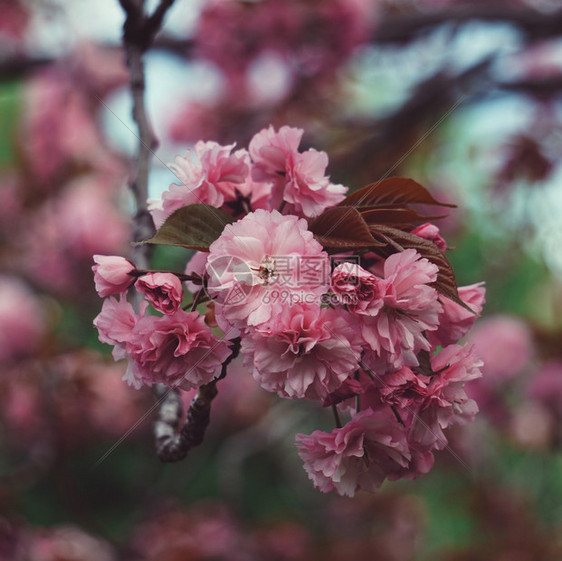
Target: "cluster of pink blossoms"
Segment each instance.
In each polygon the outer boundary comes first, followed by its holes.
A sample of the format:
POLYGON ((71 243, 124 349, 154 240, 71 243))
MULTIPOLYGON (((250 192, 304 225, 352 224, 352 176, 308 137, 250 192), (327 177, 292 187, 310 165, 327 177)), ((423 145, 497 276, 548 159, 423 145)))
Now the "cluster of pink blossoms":
MULTIPOLYGON (((328 254, 311 228, 314 218, 337 205, 345 205, 345 187, 333 184, 325 174, 327 155, 312 149, 299 153, 302 130, 286 127, 277 131, 271 127, 256 134, 245 151, 207 141, 196 144, 193 157, 178 158, 173 168, 182 184, 173 184, 152 209, 157 223, 167 225, 166 218, 180 207, 204 202, 231 219, 206 252, 196 252, 183 274, 140 272, 124 258, 97 256, 94 271, 98 294, 109 297, 95 321, 101 340, 114 345, 114 358, 129 358, 128 382, 136 386, 158 382, 188 390, 223 376, 222 365, 232 353, 226 342, 239 337, 244 367, 263 388, 284 398, 315 400, 334 410, 337 426, 332 432, 317 431, 296 435, 297 447, 308 475, 318 489, 351 496, 359 489, 375 491, 385 479, 412 478, 427 472, 433 464, 433 452, 447 447, 444 429, 472 421, 478 406, 465 394, 464 383, 480 376, 481 363, 470 346, 459 343, 483 307, 484 291, 482 283, 459 288, 456 302, 437 291, 439 267, 412 247, 384 257, 368 252, 328 254), (134 284, 161 315, 147 315, 145 302, 137 314, 124 294, 134 284), (183 294, 180 278, 193 293, 192 310, 206 301, 205 321, 198 311, 182 310, 183 294), (221 340, 210 331, 218 323, 224 334, 221 340)), ((433 245, 438 253, 447 248, 436 226, 427 223, 410 230, 407 235, 433 245)))

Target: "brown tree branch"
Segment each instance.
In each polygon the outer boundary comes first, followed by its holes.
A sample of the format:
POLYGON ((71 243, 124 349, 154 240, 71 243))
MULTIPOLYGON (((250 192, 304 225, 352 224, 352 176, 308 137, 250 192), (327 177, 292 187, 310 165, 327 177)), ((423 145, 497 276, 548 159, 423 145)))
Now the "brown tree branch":
MULTIPOLYGON (((153 236, 154 231, 154 225, 147 208, 148 188, 148 179, 152 155, 158 144, 148 117, 145 102, 145 71, 143 55, 152 44, 155 36, 160 29, 166 12, 175 0, 162 0, 152 15, 145 15, 144 10, 145 0, 119 0, 122 7, 126 14, 123 30, 123 40, 127 58, 127 64, 130 70, 133 105, 132 114, 138 130, 138 143, 135 173, 130 185, 135 200, 136 214, 134 221, 135 226, 133 236, 135 243, 153 236)), ((149 264, 148 247, 140 245, 134 248, 134 262, 139 268, 147 269, 149 264)))
POLYGON ((218 381, 226 376, 228 364, 238 355, 240 348, 240 337, 231 341, 231 354, 223 364, 220 376, 208 384, 201 386, 193 399, 187 412, 184 424, 179 428, 180 420, 182 416, 182 407, 179 392, 176 388, 170 389, 160 384, 156 386, 157 394, 162 400, 158 416, 154 426, 156 453, 160 460, 164 462, 176 462, 184 459, 190 450, 202 442, 210 419, 211 404, 218 392, 216 385, 218 381))

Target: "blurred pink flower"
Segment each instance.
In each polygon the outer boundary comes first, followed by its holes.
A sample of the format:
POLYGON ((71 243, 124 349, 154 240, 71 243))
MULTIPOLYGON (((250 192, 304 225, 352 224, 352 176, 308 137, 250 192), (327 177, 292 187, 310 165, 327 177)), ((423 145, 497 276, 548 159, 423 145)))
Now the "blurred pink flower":
POLYGON ((553 361, 546 362, 529 380, 526 390, 527 395, 540 403, 555 415, 559 420, 562 419, 562 361, 553 361))
POLYGON ((173 504, 165 504, 146 521, 135 528, 131 547, 134 553, 133 559, 141 561, 177 561, 222 559, 232 561, 250 561, 247 546, 247 540, 235 517, 229 512, 223 504, 205 502, 196 504, 191 510, 184 510, 173 504))
POLYGON ((52 528, 36 529, 27 536, 26 552, 25 559, 31 561, 117 561, 117 554, 109 544, 103 540, 86 533, 80 527, 67 525, 69 526, 56 526, 52 528))
POLYGON ((20 130, 21 145, 28 165, 37 181, 37 185, 45 189, 56 190, 63 181, 77 171, 91 168, 100 170, 115 166, 117 159, 106 147, 95 119, 95 112, 88 92, 84 91, 79 83, 74 82, 67 70, 60 67, 50 67, 36 75, 27 85, 24 98, 24 113, 20 130))
POLYGON ((43 308, 38 298, 28 287, 15 277, 0 275, 0 361, 15 359, 33 354, 37 349, 46 330, 46 323, 43 308))
POLYGON ((113 294, 124 292, 134 283, 135 277, 129 273, 135 270, 134 264, 130 261, 120 256, 114 256, 94 255, 93 259, 96 264, 92 268, 94 275, 94 279, 96 290, 100 297, 104 297, 113 294))
POLYGON ((482 384, 491 387, 501 384, 505 380, 512 379, 527 366, 533 354, 533 346, 532 335, 528 326, 523 320, 514 316, 502 315, 495 315, 480 320, 475 326, 470 336, 470 340, 475 347, 477 355, 484 361, 482 384))
POLYGON ((361 352, 361 342, 358 330, 346 312, 322 308, 315 304, 297 304, 286 306, 275 317, 270 324, 249 332, 242 340, 242 351, 245 356, 245 365, 253 369, 253 375, 263 388, 286 398, 322 399, 337 389, 346 378, 357 369, 361 352))
POLYGON ((404 430, 390 411, 382 410, 378 411, 366 410, 354 416, 345 426, 328 433, 318 430, 309 435, 296 434, 297 449, 306 470, 315 487, 324 492, 335 490, 341 495, 353 496, 360 489, 373 492, 379 488, 387 476, 400 468, 407 468, 411 458, 404 430))
POLYGON ((224 324, 236 327, 257 326, 267 322, 295 299, 310 302, 320 298, 327 288, 329 272, 327 255, 308 229, 306 221, 295 216, 284 216, 276 211, 269 212, 259 209, 237 222, 226 226, 222 234, 210 247, 207 269, 209 275, 208 288, 210 295, 215 298, 217 319, 224 324))
POLYGON ((146 296, 148 300, 157 311, 166 314, 173 314, 178 310, 182 302, 183 292, 181 283, 177 276, 171 273, 154 272, 144 275, 138 279, 135 286, 138 291, 146 296))
POLYGON ((91 285, 91 264, 93 254, 114 255, 125 252, 130 235, 128 220, 116 207, 114 199, 117 187, 116 177, 96 176, 85 176, 66 185, 64 191, 54 198, 49 199, 35 212, 25 215, 25 228, 15 242, 21 249, 21 255, 17 260, 20 267, 38 283, 50 290, 80 299, 96 295, 92 285, 91 292, 84 291, 84 286, 91 285))

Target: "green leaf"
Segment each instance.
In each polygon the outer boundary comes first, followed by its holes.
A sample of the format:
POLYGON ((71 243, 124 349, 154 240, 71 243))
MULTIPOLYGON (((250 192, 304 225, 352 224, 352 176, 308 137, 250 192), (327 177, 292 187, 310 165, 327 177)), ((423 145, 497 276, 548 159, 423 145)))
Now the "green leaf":
POLYGON ((369 247, 379 245, 374 239, 370 232, 367 224, 357 209, 350 207, 337 206, 326 210, 319 216, 313 219, 309 223, 309 229, 325 249, 350 250, 369 247))
POLYGON ((210 246, 222 233, 226 225, 233 223, 235 219, 221 210, 206 204, 193 204, 179 208, 169 216, 153 237, 140 243, 177 246, 202 251, 208 251, 210 246))
POLYGON ((447 207, 455 207, 456 205, 439 202, 423 187, 415 181, 409 178, 391 177, 371 184, 347 196, 340 204, 340 206, 352 206, 359 209, 366 209, 370 207, 389 206, 403 207, 409 204, 422 204, 435 205, 447 207))

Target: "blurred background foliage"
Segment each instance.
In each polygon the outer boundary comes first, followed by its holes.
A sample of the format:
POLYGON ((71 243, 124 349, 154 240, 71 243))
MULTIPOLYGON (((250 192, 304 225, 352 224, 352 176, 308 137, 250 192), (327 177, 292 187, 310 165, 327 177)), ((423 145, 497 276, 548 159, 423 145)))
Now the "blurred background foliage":
MULTIPOLYGON (((562 13, 557 2, 534 0, 290 0, 175 1, 147 59, 148 108, 159 143, 150 177, 151 196, 156 198, 174 179, 165 165, 199 139, 244 145, 253 134, 269 124, 303 127, 306 144, 329 153, 331 179, 355 189, 389 175, 414 177, 439 199, 459 206, 440 222, 460 286, 486 280, 488 305, 470 336, 485 361, 484 378, 472 386, 481 410, 476 422, 453 435, 431 473, 417 481, 386 483, 378 494, 345 499, 313 491, 293 447, 294 433, 332 422, 311 406, 275 399, 261 391, 239 364, 221 384, 206 441, 181 464, 161 465, 153 452, 151 429, 155 400, 150 391, 130 389, 121 380, 126 365, 112 361, 108 348, 99 343, 91 322, 100 307, 91 276, 92 254, 128 254, 133 204, 127 186, 136 141, 121 36, 124 16, 117 1, 0 0, 0 363, 0 559, 17 561, 194 560, 309 560, 320 559, 552 561, 562 558, 562 225, 562 110, 562 13)), ((154 268, 183 270, 189 252, 159 247, 152 257, 154 268)))

